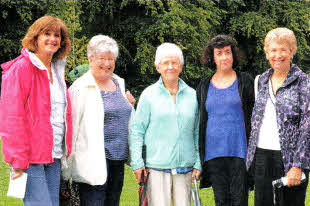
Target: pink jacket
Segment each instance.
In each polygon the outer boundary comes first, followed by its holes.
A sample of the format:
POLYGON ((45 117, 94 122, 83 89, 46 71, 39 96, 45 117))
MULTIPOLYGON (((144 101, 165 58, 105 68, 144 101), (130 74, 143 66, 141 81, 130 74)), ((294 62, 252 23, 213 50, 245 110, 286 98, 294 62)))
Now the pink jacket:
MULTIPOLYGON (((51 107, 50 100, 50 93, 48 75, 46 70, 39 69, 32 64, 28 53, 23 49, 21 55, 15 59, 1 65, 3 70, 0 106, 0 136, 2 139, 2 150, 5 161, 15 169, 27 169, 30 164, 46 164, 53 163, 52 153, 53 145, 53 132, 50 120, 51 107)), ((68 158, 71 152, 72 140, 72 127, 71 106, 67 89, 66 90, 66 97, 67 101, 66 110, 66 132, 65 139, 66 147, 65 154, 68 158)))

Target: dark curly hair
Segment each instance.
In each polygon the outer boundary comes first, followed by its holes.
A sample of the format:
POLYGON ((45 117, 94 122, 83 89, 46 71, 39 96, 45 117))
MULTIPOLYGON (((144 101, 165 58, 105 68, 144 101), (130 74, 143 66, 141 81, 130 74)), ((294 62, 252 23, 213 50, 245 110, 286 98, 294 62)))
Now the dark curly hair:
POLYGON ((226 35, 217 35, 209 41, 207 45, 203 48, 203 50, 201 58, 201 63, 207 67, 216 70, 216 65, 214 61, 214 48, 220 49, 225 47, 227 46, 231 46, 232 53, 233 57, 233 68, 237 67, 240 61, 239 50, 237 47, 235 42, 230 36, 226 35))

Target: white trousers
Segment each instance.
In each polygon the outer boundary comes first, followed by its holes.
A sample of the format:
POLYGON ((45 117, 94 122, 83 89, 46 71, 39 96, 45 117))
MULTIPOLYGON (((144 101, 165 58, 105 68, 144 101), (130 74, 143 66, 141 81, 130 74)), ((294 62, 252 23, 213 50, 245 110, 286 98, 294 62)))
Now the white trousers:
POLYGON ((149 172, 147 191, 148 195, 148 206, 171 206, 171 198, 174 206, 191 206, 191 178, 192 172, 185 174, 178 174, 174 175, 160 171, 150 169, 149 172))

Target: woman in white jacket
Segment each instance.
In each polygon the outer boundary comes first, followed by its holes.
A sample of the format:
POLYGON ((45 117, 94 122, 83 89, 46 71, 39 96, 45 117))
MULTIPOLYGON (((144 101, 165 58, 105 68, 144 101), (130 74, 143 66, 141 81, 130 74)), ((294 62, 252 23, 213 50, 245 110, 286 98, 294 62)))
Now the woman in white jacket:
POLYGON ((125 85, 124 80, 113 73, 115 68, 115 62, 118 55, 118 47, 116 41, 107 36, 101 35, 97 35, 92 38, 88 45, 87 52, 90 70, 81 77, 75 81, 69 89, 69 93, 72 103, 73 135, 73 145, 71 159, 64 168, 64 176, 67 180, 71 176, 72 180, 79 183, 79 187, 81 206, 103 205, 108 206, 118 206, 124 179, 124 164, 128 157, 128 144, 127 140, 128 132, 128 123, 131 115, 132 107, 135 100, 129 92, 125 93, 125 85))

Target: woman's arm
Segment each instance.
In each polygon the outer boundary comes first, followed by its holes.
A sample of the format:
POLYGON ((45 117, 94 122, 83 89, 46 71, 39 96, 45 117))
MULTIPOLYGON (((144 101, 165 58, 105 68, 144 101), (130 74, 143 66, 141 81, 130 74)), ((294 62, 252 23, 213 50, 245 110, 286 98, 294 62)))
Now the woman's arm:
POLYGON ((3 73, 2 80, 2 85, 0 105, 0 135, 2 139, 2 150, 5 161, 15 170, 26 170, 29 166, 29 141, 30 131, 28 127, 29 122, 28 121, 29 117, 25 115, 32 115, 30 114, 26 114, 26 108, 29 107, 28 98, 32 86, 31 81, 33 76, 30 67, 24 66, 28 63, 21 60, 19 61, 23 63, 15 64, 8 70, 3 73))
POLYGON ((198 107, 196 108, 195 119, 195 129, 194 134, 195 148, 196 158, 197 156, 196 161, 194 167, 196 169, 200 171, 202 170, 201 165, 199 150, 199 145, 198 147, 199 141, 198 143, 199 139, 199 121, 200 115, 199 117, 198 107))
POLYGON ((150 106, 145 92, 143 92, 140 97, 135 116, 133 120, 130 124, 129 141, 130 156, 131 162, 130 164, 133 170, 137 170, 142 168, 145 167, 143 158, 142 157, 142 148, 144 141, 144 137, 150 121, 150 106))
POLYGON ((299 137, 297 145, 297 151, 296 149, 293 165, 293 167, 301 168, 305 168, 305 166, 309 166, 310 157, 309 153, 310 149, 310 99, 310 80, 308 77, 302 81, 301 82, 299 88, 299 96, 300 108, 301 114, 300 112, 299 133, 299 137))
POLYGON ((126 94, 126 97, 129 102, 132 106, 133 108, 136 102, 136 100, 135 99, 129 91, 128 91, 124 94, 126 94))
POLYGON ((196 162, 194 166, 194 171, 193 169, 192 177, 195 177, 197 181, 198 180, 199 180, 201 173, 202 170, 201 165, 199 150, 199 145, 198 147, 199 141, 199 120, 200 116, 198 110, 198 105, 197 107, 195 117, 195 124, 194 139, 195 143, 196 157, 196 162))
POLYGON ((300 135, 297 141, 297 150, 293 153, 295 154, 292 167, 287 174, 288 180, 288 186, 292 186, 299 185, 301 177, 302 169, 309 166, 310 156, 309 154, 310 150, 310 94, 310 80, 307 76, 305 79, 301 81, 299 88, 300 106, 301 115, 300 113, 299 131, 300 135))

